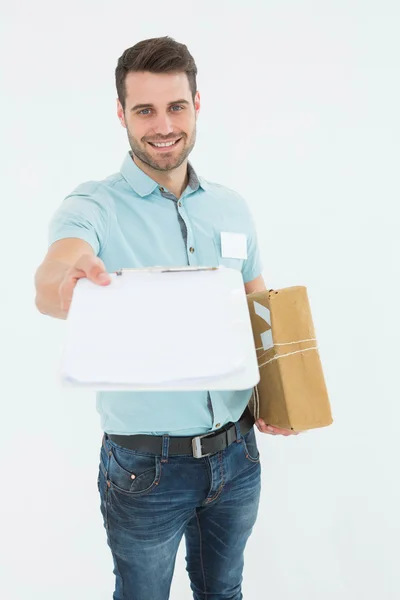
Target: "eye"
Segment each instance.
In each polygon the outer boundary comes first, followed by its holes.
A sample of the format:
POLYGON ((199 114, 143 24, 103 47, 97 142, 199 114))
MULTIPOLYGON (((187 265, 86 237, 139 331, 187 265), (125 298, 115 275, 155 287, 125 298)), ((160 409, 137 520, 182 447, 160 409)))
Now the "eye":
POLYGON ((150 111, 150 109, 148 108, 146 108, 141 110, 137 113, 139 114, 143 114, 145 110, 146 111, 150 111))
MULTIPOLYGON (((172 109, 177 108, 182 110, 183 108, 183 106, 179 105, 175 105, 171 106, 172 109)), ((180 112, 178 111, 172 110, 174 111, 172 112, 180 112)))

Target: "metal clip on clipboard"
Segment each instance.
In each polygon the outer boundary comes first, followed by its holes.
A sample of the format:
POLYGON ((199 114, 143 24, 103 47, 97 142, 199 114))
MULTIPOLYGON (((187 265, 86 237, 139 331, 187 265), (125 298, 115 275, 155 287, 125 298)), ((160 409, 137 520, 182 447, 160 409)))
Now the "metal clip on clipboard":
POLYGON ((119 276, 126 272, 146 272, 163 273, 174 272, 197 271, 207 271, 218 270, 220 267, 210 267, 192 266, 172 267, 168 267, 154 266, 156 267, 140 268, 122 268, 116 271, 116 275, 119 276))

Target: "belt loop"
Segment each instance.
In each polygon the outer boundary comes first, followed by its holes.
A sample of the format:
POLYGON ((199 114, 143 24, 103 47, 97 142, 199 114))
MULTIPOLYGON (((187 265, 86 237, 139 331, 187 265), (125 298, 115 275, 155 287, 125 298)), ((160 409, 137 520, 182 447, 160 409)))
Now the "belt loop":
POLYGON ((240 429, 239 422, 234 422, 235 430, 236 428, 236 433, 237 443, 240 443, 241 441, 241 433, 240 429))
POLYGON ((161 462, 164 463, 168 463, 168 457, 169 449, 170 437, 167 433, 162 436, 162 455, 161 462))

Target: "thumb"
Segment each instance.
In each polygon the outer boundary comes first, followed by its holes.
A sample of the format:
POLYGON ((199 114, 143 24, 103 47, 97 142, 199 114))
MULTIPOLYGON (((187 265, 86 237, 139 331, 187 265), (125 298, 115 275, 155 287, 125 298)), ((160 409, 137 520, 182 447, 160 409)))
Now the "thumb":
POLYGON ((107 283, 111 282, 111 278, 109 274, 105 272, 100 272, 97 277, 97 280, 102 283, 107 283))

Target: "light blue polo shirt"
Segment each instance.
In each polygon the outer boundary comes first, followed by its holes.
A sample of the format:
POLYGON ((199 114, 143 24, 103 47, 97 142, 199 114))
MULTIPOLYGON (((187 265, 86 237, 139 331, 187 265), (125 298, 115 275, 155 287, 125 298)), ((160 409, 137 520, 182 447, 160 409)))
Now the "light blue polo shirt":
MULTIPOLYGON (((49 245, 63 238, 80 238, 88 242, 104 263, 109 273, 122 268, 139 268, 153 266, 181 266, 188 265, 215 266, 222 265, 240 270, 245 283, 255 279, 262 271, 255 224, 245 200, 233 190, 197 176, 190 162, 188 166, 189 183, 179 200, 166 189, 162 188, 136 165, 129 150, 120 171, 100 181, 88 181, 80 185, 67 196, 53 216, 49 226, 49 245), (221 232, 245 233, 247 237, 247 259, 226 258, 221 255, 221 232)), ((151 392, 111 391, 97 392, 96 408, 100 415, 102 431, 112 434, 143 434, 181 436, 192 436, 207 433, 239 418, 248 404, 252 389, 242 391, 151 392)))

